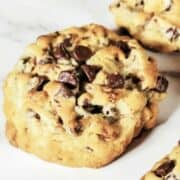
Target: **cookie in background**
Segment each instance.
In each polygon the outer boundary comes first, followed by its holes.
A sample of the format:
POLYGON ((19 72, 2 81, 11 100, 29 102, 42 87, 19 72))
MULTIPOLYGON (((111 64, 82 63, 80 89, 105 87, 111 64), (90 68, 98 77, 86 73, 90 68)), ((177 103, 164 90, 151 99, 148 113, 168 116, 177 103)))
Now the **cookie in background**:
POLYGON ((110 6, 110 10, 114 16, 116 24, 120 28, 126 29, 131 35, 139 41, 147 48, 156 51, 169 53, 172 52, 180 52, 180 0, 114 0, 110 6))
POLYGON ((180 180, 180 144, 178 144, 170 153, 161 160, 154 165, 150 172, 149 172, 141 179, 144 180, 180 180))

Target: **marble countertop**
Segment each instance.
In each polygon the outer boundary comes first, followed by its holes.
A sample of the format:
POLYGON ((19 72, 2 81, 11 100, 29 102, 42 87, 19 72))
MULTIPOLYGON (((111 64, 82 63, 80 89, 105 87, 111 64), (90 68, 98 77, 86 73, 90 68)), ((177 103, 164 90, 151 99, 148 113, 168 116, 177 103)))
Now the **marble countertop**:
MULTIPOLYGON (((108 6, 111 0, 33 0, 29 1, 21 0, 0 0, 0 51, 1 55, 0 78, 0 84, 2 87, 2 82, 6 75, 12 68, 23 51, 26 45, 35 40, 37 36, 58 30, 70 26, 76 26, 93 22, 102 24, 112 29, 116 29, 112 17, 108 10, 108 6)), ((180 103, 180 52, 172 55, 164 54, 164 55, 157 53, 147 52, 156 58, 160 71, 167 72, 167 77, 170 83, 167 100, 161 104, 159 119, 162 122, 167 121, 177 109, 180 103)), ((5 119, 1 111, 0 113, 1 117, 3 117, 0 123, 0 135, 0 146, 5 143, 7 145, 4 135, 4 125, 5 119)), ((2 106, 2 90, 0 93, 0 102, 2 106)), ((176 117, 180 117, 180 114, 176 113, 176 117)), ((0 167, 2 167, 1 159, 0 161, 0 167)), ((45 177, 39 175, 37 177, 45 177)), ((122 179, 126 180, 126 178, 122 179)))

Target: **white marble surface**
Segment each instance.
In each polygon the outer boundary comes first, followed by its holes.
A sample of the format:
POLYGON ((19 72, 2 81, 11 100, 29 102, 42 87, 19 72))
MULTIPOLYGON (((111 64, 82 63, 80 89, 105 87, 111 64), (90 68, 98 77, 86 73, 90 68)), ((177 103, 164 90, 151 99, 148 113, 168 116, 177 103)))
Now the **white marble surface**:
MULTIPOLYGON (((0 115, 1 119, 0 124, 0 167, 1 171, 0 175, 0 179, 5 180, 10 180, 13 178, 23 180, 43 179, 64 180, 98 179, 109 180, 109 179, 136 180, 149 168, 151 167, 152 163, 162 156, 162 155, 170 150, 172 146, 180 137, 180 110, 177 108, 180 102, 180 78, 168 76, 170 83, 169 94, 167 100, 162 103, 161 106, 159 119, 162 124, 158 127, 146 138, 136 144, 136 148, 131 147, 128 153, 127 153, 121 158, 110 165, 98 170, 82 169, 73 169, 55 165, 45 162, 12 147, 8 144, 4 134, 4 127, 5 119, 1 110, 0 115)), ((0 51, 1 57, 0 64, 0 84, 2 87, 2 81, 8 72, 10 71, 27 44, 35 40, 38 35, 46 33, 70 26, 86 24, 91 22, 100 23, 110 28, 114 29, 115 27, 112 17, 108 11, 108 5, 112 0, 33 0, 29 1, 21 0, 0 0, 0 51)), ((161 71, 175 71, 180 72, 180 54, 168 55, 164 55, 148 52, 158 59, 158 65, 161 71)), ((0 102, 2 106, 2 89, 0 92, 0 102)))

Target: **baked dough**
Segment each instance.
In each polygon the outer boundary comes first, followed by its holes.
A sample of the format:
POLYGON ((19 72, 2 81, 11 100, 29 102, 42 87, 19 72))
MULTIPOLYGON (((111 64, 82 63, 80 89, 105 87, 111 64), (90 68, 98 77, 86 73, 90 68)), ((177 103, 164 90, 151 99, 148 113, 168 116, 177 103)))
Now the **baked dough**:
POLYGON ((35 43, 29 45, 24 52, 17 64, 7 77, 4 84, 4 109, 7 120, 6 134, 12 144, 28 152, 30 152, 46 160, 70 166, 83 167, 100 167, 109 163, 123 153, 128 145, 132 140, 143 128, 148 129, 152 128, 156 125, 158 108, 159 101, 165 96, 168 83, 166 79, 158 73, 155 61, 147 55, 143 48, 134 40, 124 36, 119 36, 115 33, 99 25, 92 24, 81 27, 74 27, 46 35, 40 36, 35 43))

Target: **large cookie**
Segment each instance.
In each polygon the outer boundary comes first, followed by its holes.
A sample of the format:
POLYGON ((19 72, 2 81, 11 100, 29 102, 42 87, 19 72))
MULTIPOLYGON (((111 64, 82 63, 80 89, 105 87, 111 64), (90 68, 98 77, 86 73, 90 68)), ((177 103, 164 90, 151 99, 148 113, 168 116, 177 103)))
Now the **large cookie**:
POLYGON ((140 132, 142 128, 150 129, 156 125, 156 121, 159 101, 165 96, 168 84, 167 80, 158 73, 156 65, 153 59, 148 56, 143 49, 136 41, 124 36, 119 36, 113 32, 99 25, 92 24, 82 27, 74 27, 61 31, 39 37, 36 42, 28 46, 17 64, 13 70, 8 76, 4 84, 4 108, 7 119, 7 135, 11 143, 27 151, 35 154, 44 159, 66 165, 75 166, 100 167, 110 162, 124 152, 127 146, 132 140, 140 132))
POLYGON ((161 160, 155 164, 151 171, 146 174, 142 179, 143 180, 180 180, 180 144, 174 148, 168 155, 161 160))
POLYGON ((180 51, 180 0, 116 0, 111 4, 110 9, 114 16, 118 27, 122 27, 128 30, 130 34, 141 42, 145 46, 151 49, 163 52, 167 52, 180 51))

